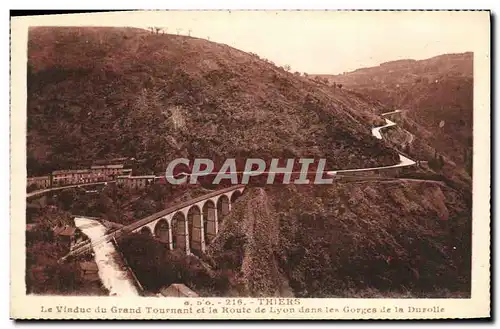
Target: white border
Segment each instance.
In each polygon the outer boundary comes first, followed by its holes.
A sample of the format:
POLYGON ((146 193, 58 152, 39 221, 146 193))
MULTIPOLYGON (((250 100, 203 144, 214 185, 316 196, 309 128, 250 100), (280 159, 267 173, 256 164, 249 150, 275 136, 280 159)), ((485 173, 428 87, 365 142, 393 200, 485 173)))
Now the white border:
MULTIPOLYGON (((477 1, 473 3, 475 4, 474 8, 485 8, 484 6, 480 5, 483 1, 477 1)), ((482 136, 484 137, 483 140, 486 144, 482 144, 487 146, 489 144, 489 140, 487 140, 487 137, 489 136, 482 136)), ((348 4, 347 8, 357 8, 352 2, 348 4)), ((448 6, 444 6, 442 7, 437 7, 440 8, 449 8, 448 6)), ((199 4, 198 6, 192 6, 195 8, 200 8, 199 4)), ((419 8, 419 6, 414 6, 410 8, 419 8)), ((486 89, 486 88, 486 86, 482 86, 485 87, 485 89, 482 91, 486 90, 487 90, 490 88, 486 89)), ((106 8, 106 5, 104 5, 104 6, 100 8, 106 8)), ((326 7, 328 6, 319 6, 322 8, 326 7)), ((405 6, 401 6, 400 8, 406 8, 405 6)), ((426 3, 424 2, 419 2, 419 4, 426 3)), ((276 8, 281 8, 281 6, 277 6, 276 8)), ((229 6, 224 6, 222 7, 226 8, 229 6)), ((92 3, 92 1, 88 2, 85 3, 92 3)), ((98 3, 102 5, 102 2, 100 2, 98 3)), ((292 5, 290 5, 290 7, 295 7, 292 5)), ((290 2, 287 2, 287 4, 290 4, 290 2)), ((77 8, 79 8, 79 6, 74 7, 77 8)), ((452 3, 455 5, 456 5, 456 3, 452 3)), ((363 8, 367 8, 366 6, 363 8)), ((384 7, 380 7, 378 8, 382 8, 384 7)), ((381 4, 379 3, 378 3, 379 5, 381 4)), ((434 5, 436 4, 434 3, 433 3, 434 5)), ((46 4, 48 3, 43 3, 46 4)))

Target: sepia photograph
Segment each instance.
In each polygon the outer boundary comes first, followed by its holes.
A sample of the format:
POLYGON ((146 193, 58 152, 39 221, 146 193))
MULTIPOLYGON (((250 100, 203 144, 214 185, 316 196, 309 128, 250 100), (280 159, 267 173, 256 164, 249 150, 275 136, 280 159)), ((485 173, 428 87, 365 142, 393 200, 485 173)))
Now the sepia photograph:
MULTIPOLYGON (((11 130, 17 129, 17 165, 11 169, 20 185, 16 217, 12 217, 11 245, 18 257, 10 278, 17 283, 16 298, 49 298, 34 310, 50 318, 77 317, 199 317, 256 315, 262 306, 261 317, 306 317, 313 312, 322 317, 439 317, 439 313, 466 315, 440 304, 448 300, 466 304, 479 297, 483 304, 477 310, 489 315, 489 46, 490 12, 220 11, 167 11, 54 15, 17 18, 23 29, 12 28, 13 49, 20 44, 12 88, 20 90, 11 110, 11 130), (388 303, 394 314, 379 302, 396 299, 408 304, 388 303), (85 306, 65 297, 89 297, 85 306), (473 281, 483 284, 474 294, 473 281), (474 277, 475 261, 482 270, 474 277)), ((22 308, 15 311, 19 317, 28 310, 22 308)))

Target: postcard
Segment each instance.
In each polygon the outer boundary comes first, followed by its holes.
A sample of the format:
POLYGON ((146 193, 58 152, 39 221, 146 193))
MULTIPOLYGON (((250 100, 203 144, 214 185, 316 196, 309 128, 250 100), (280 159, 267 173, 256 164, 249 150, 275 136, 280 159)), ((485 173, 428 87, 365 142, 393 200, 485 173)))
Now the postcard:
POLYGON ((18 319, 435 319, 490 317, 490 11, 179 11, 173 10, 27 16, 11 18, 11 318, 18 319))

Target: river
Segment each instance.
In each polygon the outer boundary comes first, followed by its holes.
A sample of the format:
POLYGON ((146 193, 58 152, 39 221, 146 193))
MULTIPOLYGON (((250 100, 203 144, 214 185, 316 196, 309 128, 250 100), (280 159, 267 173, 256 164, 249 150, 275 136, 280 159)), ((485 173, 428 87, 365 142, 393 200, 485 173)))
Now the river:
MULTIPOLYGON (((124 265, 119 261, 119 257, 116 257, 117 253, 114 246, 111 242, 105 242, 93 247, 94 256, 98 269, 98 274, 104 287, 109 290, 111 296, 138 296, 139 294, 128 272, 124 269, 124 265)), ((106 228, 99 222, 93 219, 82 217, 75 217, 75 224, 91 241, 93 243, 103 238, 106 233, 106 228)))

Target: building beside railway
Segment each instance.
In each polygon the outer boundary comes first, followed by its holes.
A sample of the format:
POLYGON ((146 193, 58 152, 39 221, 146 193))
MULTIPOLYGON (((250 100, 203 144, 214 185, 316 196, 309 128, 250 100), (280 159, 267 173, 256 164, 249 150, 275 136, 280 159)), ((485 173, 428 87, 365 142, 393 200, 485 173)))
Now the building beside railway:
POLYGON ((154 183, 156 179, 155 175, 132 176, 128 175, 130 176, 121 175, 123 176, 118 176, 116 180, 117 185, 120 186, 127 188, 134 189, 142 189, 154 183))

